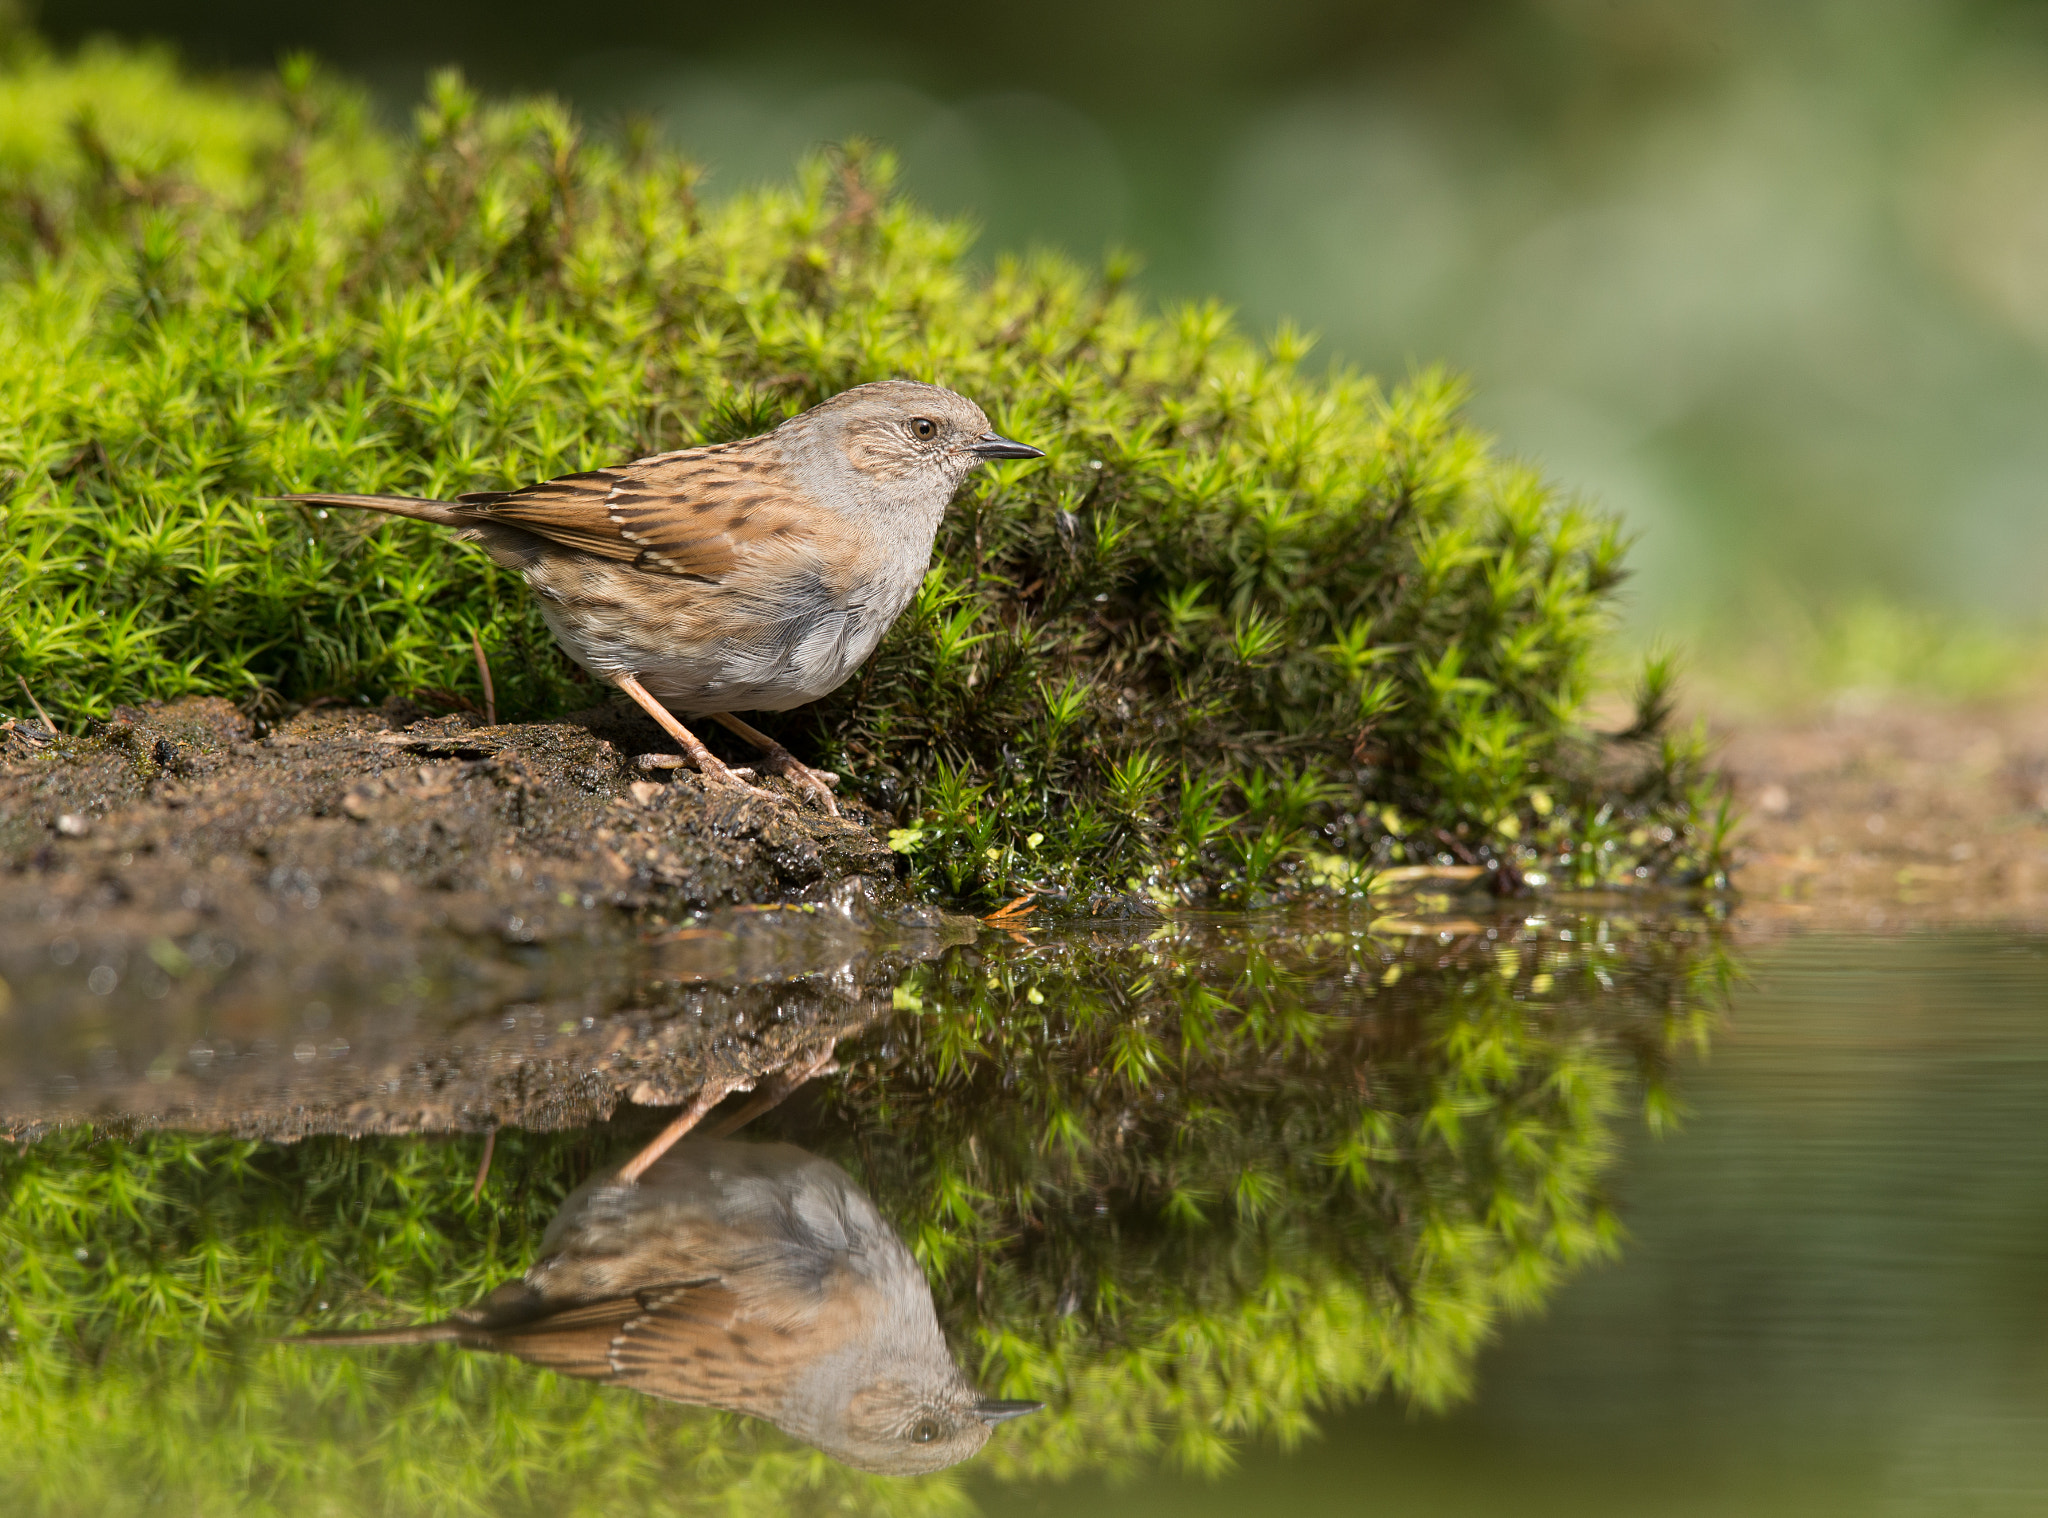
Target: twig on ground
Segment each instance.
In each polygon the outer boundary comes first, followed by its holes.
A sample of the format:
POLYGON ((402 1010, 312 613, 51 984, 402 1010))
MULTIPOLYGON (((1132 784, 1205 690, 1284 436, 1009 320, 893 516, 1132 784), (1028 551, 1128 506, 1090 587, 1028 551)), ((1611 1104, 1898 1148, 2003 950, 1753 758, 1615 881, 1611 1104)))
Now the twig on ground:
POLYGON ((45 728, 54 734, 58 732, 57 727, 34 695, 23 676, 17 673, 17 681, 45 728))
POLYGON ((497 722, 493 681, 486 656, 477 633, 473 628, 471 634, 472 647, 480 676, 484 695, 484 709, 487 725, 496 726, 497 722))

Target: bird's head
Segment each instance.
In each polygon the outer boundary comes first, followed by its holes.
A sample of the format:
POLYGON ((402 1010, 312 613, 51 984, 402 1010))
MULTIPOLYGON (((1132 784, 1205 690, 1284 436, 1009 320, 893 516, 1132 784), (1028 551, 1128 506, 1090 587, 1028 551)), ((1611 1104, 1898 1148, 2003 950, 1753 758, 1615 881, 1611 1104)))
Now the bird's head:
POLYGON ((878 485, 924 485, 942 488, 948 496, 978 465, 992 460, 1042 458, 1043 450, 998 435, 979 406, 951 390, 919 382, 896 380, 865 384, 835 396, 787 425, 830 430, 847 462, 859 474, 878 485))

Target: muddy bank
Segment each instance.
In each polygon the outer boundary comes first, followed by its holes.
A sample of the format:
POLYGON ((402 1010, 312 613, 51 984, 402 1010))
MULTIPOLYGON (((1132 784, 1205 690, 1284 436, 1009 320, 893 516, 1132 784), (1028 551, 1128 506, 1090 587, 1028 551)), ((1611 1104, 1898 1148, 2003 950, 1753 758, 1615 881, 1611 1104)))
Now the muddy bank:
POLYGON ((706 787, 691 772, 641 767, 638 755, 665 751, 660 732, 638 715, 600 709, 556 725, 485 727, 396 704, 383 712, 311 711, 260 735, 226 702, 200 700, 122 714, 92 738, 51 742, 17 727, 0 756, 0 1119, 14 1132, 96 1115, 269 1133, 586 1122, 623 1100, 680 1102, 706 1074, 767 1069, 809 1038, 868 1019, 907 963, 957 935, 943 917, 904 901, 891 855, 857 802, 837 819, 797 803, 782 781, 766 780, 772 800, 706 787))
POLYGON ((1720 723, 1720 752, 1742 820, 1734 879, 1742 898, 1739 920, 1775 928, 1806 926, 1872 931, 1972 922, 2048 927, 2048 693, 1995 705, 1964 706, 1900 701, 1865 707, 1848 704, 1788 718, 1720 723))
POLYGON ((227 702, 200 700, 122 713, 92 737, 41 744, 19 727, 0 754, 0 914, 33 898, 40 923, 72 918, 87 910, 200 914, 292 935, 309 922, 406 931, 447 926, 531 943, 581 931, 579 914, 600 905, 667 912, 802 897, 856 876, 880 899, 893 894, 897 865, 856 801, 837 819, 797 802, 786 781, 765 779, 771 799, 702 784, 691 771, 644 767, 637 761, 673 748, 645 716, 600 707, 561 724, 482 727, 466 717, 427 718, 403 701, 378 712, 309 711, 259 736, 227 702))

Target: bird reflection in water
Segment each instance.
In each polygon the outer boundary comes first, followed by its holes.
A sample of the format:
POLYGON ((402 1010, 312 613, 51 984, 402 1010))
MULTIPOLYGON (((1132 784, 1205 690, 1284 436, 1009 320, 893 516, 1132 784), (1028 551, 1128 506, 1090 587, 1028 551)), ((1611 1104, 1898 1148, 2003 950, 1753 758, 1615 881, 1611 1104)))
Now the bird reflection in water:
POLYGON ((539 1256, 525 1275, 439 1323, 305 1336, 301 1343, 411 1344, 443 1342, 503 1353, 561 1372, 666 1398, 759 1417, 854 1468, 891 1475, 928 1474, 980 1451, 995 1424, 1042 1407, 1042 1403, 982 1398, 957 1366, 940 1331, 928 1282, 913 1257, 867 1196, 839 1166, 791 1145, 665 1134, 626 1166, 587 1181, 567 1198, 543 1237, 539 1256))

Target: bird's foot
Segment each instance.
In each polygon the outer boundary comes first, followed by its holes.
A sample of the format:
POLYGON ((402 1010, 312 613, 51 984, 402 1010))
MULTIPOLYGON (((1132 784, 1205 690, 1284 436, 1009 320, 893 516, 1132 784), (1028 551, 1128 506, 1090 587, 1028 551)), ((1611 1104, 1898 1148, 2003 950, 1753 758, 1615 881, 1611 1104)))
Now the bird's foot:
POLYGON ((772 801, 779 800, 773 794, 751 783, 757 776, 752 768, 729 767, 707 750, 703 750, 699 759, 692 766, 707 785, 733 787, 753 796, 772 801))
POLYGON ((727 1136, 778 1105, 813 1078, 835 1072, 840 1068, 834 1060, 836 1038, 828 1035, 821 1043, 798 1051, 787 1064, 757 1082, 751 1101, 713 1125, 699 1130, 703 1137, 716 1139, 727 1136))
POLYGON ((727 1096, 745 1084, 737 1079, 707 1081, 690 1104, 658 1136, 616 1172, 615 1184, 632 1185, 671 1147, 700 1123, 707 1114, 727 1096))
POLYGON ((776 740, 759 731, 730 713, 713 714, 713 719, 763 752, 761 766, 766 772, 786 776, 802 793, 814 798, 826 813, 836 817, 840 814, 831 790, 840 782, 837 774, 805 765, 776 740))
POLYGON ((836 817, 840 815, 833 792, 840 778, 836 773, 811 767, 796 759, 789 751, 777 744, 763 755, 763 767, 771 773, 782 775, 793 783, 800 791, 816 800, 825 812, 836 817))
MULTIPOLYGON (((636 756, 635 763, 638 768, 649 771, 670 771, 695 768, 686 756, 675 754, 644 753, 636 756)), ((727 772, 743 781, 752 782, 758 778, 756 770, 748 766, 727 766, 727 772)))

